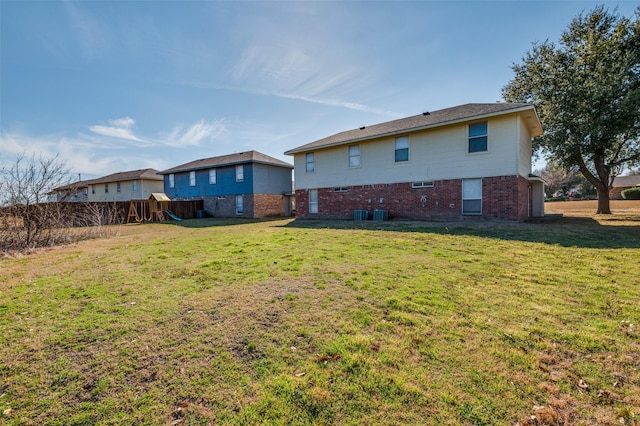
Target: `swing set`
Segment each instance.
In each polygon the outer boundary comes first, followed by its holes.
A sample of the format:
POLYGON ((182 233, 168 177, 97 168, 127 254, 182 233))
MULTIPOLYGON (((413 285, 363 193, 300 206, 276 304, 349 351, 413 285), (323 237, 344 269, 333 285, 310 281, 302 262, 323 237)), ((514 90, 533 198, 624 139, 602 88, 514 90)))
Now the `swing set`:
POLYGON ((164 212, 168 210, 170 199, 163 193, 152 193, 149 199, 139 199, 131 200, 130 203, 127 219, 127 223, 131 223, 134 222, 139 223, 152 221, 153 222, 163 222, 166 220, 164 212))

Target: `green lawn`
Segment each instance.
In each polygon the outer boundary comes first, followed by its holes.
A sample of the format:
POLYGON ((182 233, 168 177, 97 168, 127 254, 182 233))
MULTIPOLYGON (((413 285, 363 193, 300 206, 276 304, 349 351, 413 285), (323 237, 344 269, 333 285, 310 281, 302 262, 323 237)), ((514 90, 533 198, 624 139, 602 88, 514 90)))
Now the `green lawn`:
POLYGON ((155 224, 121 226, 114 238, 93 240, 26 256, 0 259, 0 424, 381 424, 486 425, 640 424, 640 215, 615 219, 566 218, 526 224, 484 223, 357 222, 201 220, 183 221, 183 226, 155 224))

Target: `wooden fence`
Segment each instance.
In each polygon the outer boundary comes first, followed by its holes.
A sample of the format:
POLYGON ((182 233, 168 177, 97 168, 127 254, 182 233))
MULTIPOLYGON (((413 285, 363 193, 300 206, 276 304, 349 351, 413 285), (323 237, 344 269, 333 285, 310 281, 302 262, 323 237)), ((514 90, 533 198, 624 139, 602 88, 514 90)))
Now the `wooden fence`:
MULTIPOLYGON (((41 224, 46 227, 74 227, 119 224, 125 224, 130 203, 131 202, 65 202, 45 203, 28 206, 11 206, 0 208, 0 226, 23 227, 27 221, 34 222, 47 222, 41 224)), ((187 201, 170 201, 168 208, 173 214, 182 219, 192 219, 198 217, 198 211, 203 211, 203 200, 189 200, 187 201)))

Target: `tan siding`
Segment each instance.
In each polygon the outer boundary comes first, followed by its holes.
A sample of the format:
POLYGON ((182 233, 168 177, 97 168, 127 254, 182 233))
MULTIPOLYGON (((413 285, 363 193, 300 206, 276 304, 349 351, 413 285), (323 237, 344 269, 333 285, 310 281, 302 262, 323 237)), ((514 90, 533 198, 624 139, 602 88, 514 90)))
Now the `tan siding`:
POLYGON ((149 180, 138 180, 138 187, 135 193, 133 191, 133 181, 120 181, 121 191, 117 193, 117 182, 109 182, 109 192, 105 194, 105 184, 101 183, 95 184, 95 194, 92 194, 90 185, 88 195, 89 201, 97 201, 102 202, 109 201, 128 201, 132 199, 146 199, 150 197, 151 193, 156 192, 164 192, 164 186, 163 181, 149 180))
POLYGON ((520 174, 530 167, 530 157, 527 165, 518 165, 525 157, 518 148, 518 144, 522 144, 527 132, 525 126, 519 126, 518 114, 488 119, 489 144, 487 153, 467 154, 468 134, 468 123, 437 128, 410 134, 410 153, 408 162, 394 163, 394 137, 381 138, 360 143, 361 166, 357 168, 348 168, 348 145, 315 151, 315 173, 305 173, 305 153, 294 155, 295 179, 296 189, 323 188, 363 185, 375 183, 391 183, 520 174))

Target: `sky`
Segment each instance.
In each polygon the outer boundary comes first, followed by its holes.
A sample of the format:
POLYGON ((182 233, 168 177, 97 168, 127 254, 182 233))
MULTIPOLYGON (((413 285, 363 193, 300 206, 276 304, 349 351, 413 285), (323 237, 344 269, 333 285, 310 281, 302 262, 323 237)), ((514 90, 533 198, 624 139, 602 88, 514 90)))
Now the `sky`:
POLYGON ((489 103, 501 100, 501 89, 513 76, 512 68, 536 42, 555 41, 578 13, 587 13, 599 4, 631 19, 640 2, 636 1, 158 1, 62 1, 0 0, 0 165, 12 164, 18 154, 60 158, 73 176, 87 180, 117 172, 148 168, 163 170, 198 159, 254 150, 291 163, 294 159, 283 152, 345 130, 468 103, 489 103))

